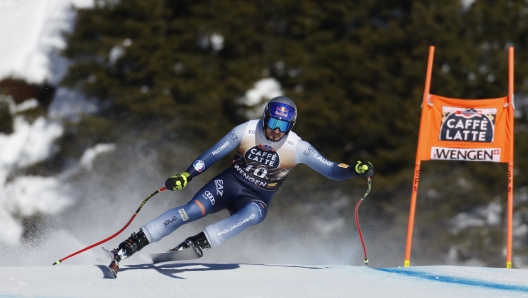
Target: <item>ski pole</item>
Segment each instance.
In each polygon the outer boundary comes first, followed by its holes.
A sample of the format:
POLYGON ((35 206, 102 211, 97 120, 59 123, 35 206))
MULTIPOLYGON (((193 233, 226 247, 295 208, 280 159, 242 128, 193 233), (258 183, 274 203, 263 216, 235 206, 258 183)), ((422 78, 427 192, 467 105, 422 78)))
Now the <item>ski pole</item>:
POLYGON ((111 236, 105 239, 100 241, 80 250, 65 257, 56 261, 53 265, 59 264, 65 260, 76 255, 81 253, 94 247, 104 243, 110 240, 115 237, 128 227, 133 220, 143 207, 149 199, 158 193, 166 190, 166 188, 162 187, 149 195, 140 205, 139 207, 132 216, 126 224, 125 226, 124 226, 117 232, 111 236))
POLYGON ((368 265, 368 261, 366 249, 363 237, 360 226, 358 217, 358 213, 359 207, 362 201, 367 197, 370 192, 371 188, 371 177, 367 177, 368 185, 367 191, 365 193, 360 199, 356 205, 355 210, 355 221, 356 225, 363 249, 364 253, 364 261, 365 265, 368 265))

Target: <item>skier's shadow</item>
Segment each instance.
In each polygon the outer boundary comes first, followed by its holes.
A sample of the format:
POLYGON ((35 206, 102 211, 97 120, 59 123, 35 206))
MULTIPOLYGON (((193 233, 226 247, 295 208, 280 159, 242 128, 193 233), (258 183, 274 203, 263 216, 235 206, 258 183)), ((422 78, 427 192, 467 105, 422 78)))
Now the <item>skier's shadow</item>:
MULTIPOLYGON (((241 264, 224 264, 202 263, 171 263, 169 264, 163 264, 159 265, 149 264, 125 265, 122 267, 120 267, 118 275, 125 271, 129 270, 148 269, 153 269, 157 271, 162 274, 172 278, 186 279, 177 275, 184 272, 197 272, 201 271, 222 270, 230 270, 239 268, 241 264)), ((113 277, 109 271, 107 266, 101 265, 97 265, 103 273, 105 279, 112 279, 113 277)))
POLYGON ((246 263, 248 264, 243 264, 241 265, 255 266, 259 266, 278 267, 296 268, 309 269, 313 269, 317 270, 331 268, 331 266, 317 266, 303 265, 299 265, 275 264, 256 264, 246 263))

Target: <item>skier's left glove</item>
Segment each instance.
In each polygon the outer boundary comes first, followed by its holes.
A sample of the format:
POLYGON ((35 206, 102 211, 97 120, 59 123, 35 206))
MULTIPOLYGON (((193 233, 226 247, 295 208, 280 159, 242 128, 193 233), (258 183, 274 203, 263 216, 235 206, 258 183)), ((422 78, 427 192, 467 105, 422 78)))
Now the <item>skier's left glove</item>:
POLYGON ((369 177, 373 175, 374 173, 374 169, 373 165, 369 162, 368 161, 360 160, 361 161, 357 161, 357 162, 353 169, 356 174, 356 175, 364 177, 369 177))
POLYGON ((180 190, 184 188, 187 184, 188 182, 192 180, 189 173, 185 172, 183 172, 183 173, 171 176, 166 180, 165 185, 167 189, 172 191, 176 190, 180 190))

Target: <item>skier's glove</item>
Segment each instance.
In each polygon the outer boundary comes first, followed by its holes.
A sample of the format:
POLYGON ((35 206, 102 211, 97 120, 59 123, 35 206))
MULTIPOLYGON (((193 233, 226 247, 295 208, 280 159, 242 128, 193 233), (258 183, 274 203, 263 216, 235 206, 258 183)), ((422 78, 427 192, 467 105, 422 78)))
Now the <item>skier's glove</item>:
POLYGON ((374 170, 373 166, 370 162, 363 160, 359 161, 358 160, 354 168, 354 172, 359 176, 365 177, 369 177, 373 175, 374 174, 374 170))
POLYGON ((172 191, 177 190, 181 190, 188 184, 186 183, 192 180, 189 173, 185 172, 183 172, 183 173, 171 176, 166 180, 165 185, 167 189, 172 191))

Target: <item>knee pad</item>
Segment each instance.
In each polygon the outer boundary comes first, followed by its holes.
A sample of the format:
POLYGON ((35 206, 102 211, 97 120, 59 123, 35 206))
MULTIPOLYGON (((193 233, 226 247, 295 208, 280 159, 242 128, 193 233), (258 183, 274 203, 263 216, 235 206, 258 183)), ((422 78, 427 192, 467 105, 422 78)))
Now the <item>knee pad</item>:
POLYGON ((263 220, 264 220, 267 214, 267 206, 264 202, 257 200, 253 200, 249 206, 248 207, 256 211, 255 212, 257 215, 258 213, 258 218, 253 219, 255 222, 256 223, 254 224, 259 223, 263 220))

